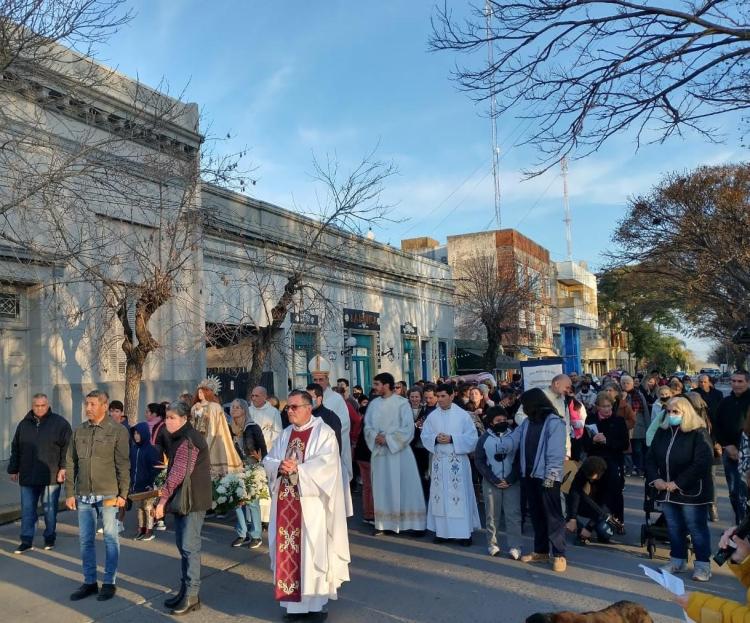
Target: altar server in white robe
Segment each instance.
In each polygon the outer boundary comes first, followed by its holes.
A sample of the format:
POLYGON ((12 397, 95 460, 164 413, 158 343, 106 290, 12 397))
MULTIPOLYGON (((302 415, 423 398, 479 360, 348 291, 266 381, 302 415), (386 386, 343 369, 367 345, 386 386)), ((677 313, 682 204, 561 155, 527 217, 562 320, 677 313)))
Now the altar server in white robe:
MULTIPOLYGON (((279 411, 267 400, 268 396, 267 391, 263 386, 256 386, 251 393, 251 401, 249 406, 251 418, 261 429, 267 449, 270 449, 277 438, 281 435, 283 428, 279 411)), ((260 499, 261 519, 262 523, 269 523, 271 506, 268 499, 260 499)))
POLYGON ((314 383, 318 384, 324 389, 323 406, 332 411, 338 416, 341 422, 341 457, 344 493, 344 497, 347 517, 352 516, 353 512, 350 483, 353 477, 352 456, 351 442, 350 438, 351 422, 348 409, 342 395, 334 391, 330 386, 330 374, 331 366, 329 362, 320 355, 315 355, 308 364, 308 369, 311 374, 314 383))
POLYGON ((381 373, 374 377, 373 390, 380 395, 369 402, 365 419, 364 438, 371 452, 371 473, 374 507, 375 535, 381 534, 385 531, 397 532, 408 530, 424 533, 426 516, 423 491, 415 458, 410 445, 415 430, 413 414, 408 400, 394 393, 395 383, 394 377, 388 373, 381 373))
POLYGON ((323 621, 327 615, 323 610, 329 599, 337 600, 337 592, 342 583, 349 580, 350 557, 338 444, 333 430, 320 419, 313 416, 310 396, 306 391, 294 390, 288 397, 288 411, 290 424, 276 441, 264 461, 272 494, 272 511, 268 534, 275 597, 286 610, 285 621, 300 618, 310 621, 323 621))
POLYGON ((438 406, 426 419, 422 427, 421 439, 424 446, 432 455, 431 480, 427 519, 427 529, 435 532, 437 541, 457 538, 463 545, 470 545, 473 531, 481 526, 472 480, 469 453, 474 451, 478 437, 476 428, 469 413, 453 403, 453 388, 450 384, 438 385, 436 394, 438 406))

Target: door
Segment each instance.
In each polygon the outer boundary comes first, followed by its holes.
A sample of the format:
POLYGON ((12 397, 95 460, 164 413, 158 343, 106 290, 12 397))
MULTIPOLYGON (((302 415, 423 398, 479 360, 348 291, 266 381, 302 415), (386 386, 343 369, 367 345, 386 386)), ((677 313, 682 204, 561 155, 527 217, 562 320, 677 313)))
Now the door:
POLYGON ((315 354, 316 336, 315 332, 306 332, 296 331, 294 334, 294 363, 293 386, 296 389, 304 389, 312 380, 308 370, 308 364, 315 354))
POLYGON ((403 352, 402 361, 403 373, 408 387, 413 387, 416 381, 415 374, 417 351, 417 342, 413 339, 403 339, 402 354, 403 352))
POLYGON ((28 394, 28 369, 26 339, 26 332, 4 329, 0 329, 0 396, 0 460, 7 460, 10 456, 10 445, 17 425, 30 408, 30 398, 28 394))
POLYGON ((365 395, 369 392, 372 380, 371 364, 372 358, 372 335, 352 334, 357 341, 357 345, 352 349, 351 365, 354 372, 354 383, 363 387, 365 395))
POLYGON ((442 341, 438 342, 439 366, 440 376, 444 378, 448 377, 448 362, 447 343, 442 341))

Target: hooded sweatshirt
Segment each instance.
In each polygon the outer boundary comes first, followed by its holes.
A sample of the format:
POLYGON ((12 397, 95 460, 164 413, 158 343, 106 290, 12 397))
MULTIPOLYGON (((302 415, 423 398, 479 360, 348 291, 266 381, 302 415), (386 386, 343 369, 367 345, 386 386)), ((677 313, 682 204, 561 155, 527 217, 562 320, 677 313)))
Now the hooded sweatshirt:
POLYGON ((130 450, 130 467, 131 493, 139 493, 153 488, 154 481, 160 470, 157 466, 162 460, 159 451, 152 445, 148 423, 139 421, 131 430, 131 435, 137 431, 140 436, 140 442, 133 441, 130 450))

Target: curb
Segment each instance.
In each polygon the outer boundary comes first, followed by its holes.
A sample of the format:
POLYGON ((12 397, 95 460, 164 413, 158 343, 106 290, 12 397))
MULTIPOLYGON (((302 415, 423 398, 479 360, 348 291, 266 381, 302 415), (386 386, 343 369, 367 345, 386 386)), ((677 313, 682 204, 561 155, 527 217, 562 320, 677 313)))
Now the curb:
POLYGON ((0 507, 0 525, 11 523, 20 519, 21 515, 21 510, 20 505, 11 505, 7 506, 0 507))

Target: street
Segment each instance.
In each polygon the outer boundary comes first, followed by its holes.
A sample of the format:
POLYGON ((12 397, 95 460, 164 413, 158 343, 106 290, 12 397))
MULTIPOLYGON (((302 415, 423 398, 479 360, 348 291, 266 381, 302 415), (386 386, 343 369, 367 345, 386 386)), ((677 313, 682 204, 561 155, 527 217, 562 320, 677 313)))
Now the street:
MULTIPOLYGON (((569 609, 580 611, 598 609, 623 598, 645 604, 657 623, 676 623, 682 619, 679 608, 667 600, 662 589, 644 577, 637 564, 663 565, 668 550, 660 546, 655 560, 650 562, 639 542, 642 514, 641 480, 630 477, 626 492, 626 523, 628 532, 621 545, 569 546, 567 573, 555 575, 548 567, 527 565, 504 558, 487 557, 482 533, 475 533, 473 547, 434 545, 429 536, 418 539, 393 536, 375 537, 356 518, 350 519, 351 582, 344 585, 338 601, 329 603, 329 620, 344 623, 365 620, 369 622, 521 622, 533 612, 569 609)), ((38 549, 20 556, 11 552, 18 543, 18 523, 0 527, 0 600, 4 604, 3 621, 31 623, 95 621, 144 623, 169 619, 161 605, 166 593, 177 585, 178 563, 171 530, 157 533, 157 540, 145 543, 122 538, 117 597, 108 602, 98 602, 92 598, 73 604, 67 597, 81 582, 75 514, 61 513, 57 549, 48 552, 38 549)), ((231 519, 207 521, 203 534, 203 562, 202 609, 186 618, 195 621, 280 621, 282 612, 272 597, 267 547, 254 550, 228 547, 234 536, 231 519)), ((714 579, 699 588, 744 602, 744 590, 729 571, 714 567, 714 579)), ((723 478, 718 477, 721 519, 730 517, 723 478)), ((712 525, 714 547, 724 523, 712 525)), ((126 535, 133 533, 133 512, 128 516, 126 535)), ((103 563, 103 547, 98 537, 99 563, 103 563)), ((688 591, 696 585, 685 576, 688 591)))

